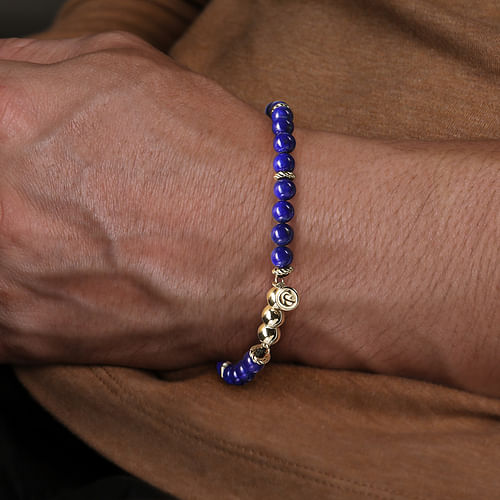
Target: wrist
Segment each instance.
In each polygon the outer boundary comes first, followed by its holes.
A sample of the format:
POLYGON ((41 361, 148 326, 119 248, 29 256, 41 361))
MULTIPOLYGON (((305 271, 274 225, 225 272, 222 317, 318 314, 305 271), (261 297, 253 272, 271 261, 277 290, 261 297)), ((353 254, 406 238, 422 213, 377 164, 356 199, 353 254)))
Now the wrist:
POLYGON ((346 165, 346 158, 342 158, 345 137, 304 129, 296 128, 297 147, 295 153, 297 182, 301 186, 293 200, 295 209, 293 250, 295 271, 289 278, 290 285, 297 289, 301 298, 300 308, 287 323, 287 331, 276 350, 276 359, 290 359, 300 362, 322 366, 330 365, 334 358, 336 366, 342 365, 341 348, 337 343, 341 338, 342 332, 338 330, 343 302, 343 291, 340 284, 342 268, 345 273, 345 244, 340 244, 352 230, 349 207, 341 185, 342 164, 346 165))
POLYGON ((442 382, 484 392, 489 383, 488 370, 477 365, 478 358, 488 367, 496 366, 494 356, 498 335, 494 327, 498 302, 495 298, 495 273, 490 268, 497 247, 493 243, 497 224, 491 208, 497 206, 495 194, 491 189, 498 177, 498 170, 490 166, 496 159, 495 144, 391 142, 355 138, 329 133, 308 131, 300 141, 296 159, 304 174, 300 179, 301 189, 296 201, 297 209, 296 272, 293 285, 301 292, 300 314, 291 317, 287 334, 293 359, 307 364, 335 368, 360 369, 442 382))

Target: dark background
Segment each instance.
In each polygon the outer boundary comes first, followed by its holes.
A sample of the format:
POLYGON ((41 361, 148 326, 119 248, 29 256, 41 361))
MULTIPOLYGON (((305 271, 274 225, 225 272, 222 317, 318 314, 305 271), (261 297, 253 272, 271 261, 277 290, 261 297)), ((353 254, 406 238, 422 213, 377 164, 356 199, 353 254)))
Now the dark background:
POLYGON ((57 10, 66 0, 0 0, 0 38, 26 35, 40 31, 49 26, 57 10))

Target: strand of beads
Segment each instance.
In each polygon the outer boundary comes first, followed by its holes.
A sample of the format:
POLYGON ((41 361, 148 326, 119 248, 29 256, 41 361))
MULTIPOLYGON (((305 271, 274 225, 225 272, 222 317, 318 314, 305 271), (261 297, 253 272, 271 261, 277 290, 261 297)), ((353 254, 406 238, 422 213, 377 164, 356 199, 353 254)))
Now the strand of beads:
POLYGON ((292 112, 288 105, 282 101, 274 101, 267 106, 266 111, 272 121, 272 129, 275 134, 274 143, 274 149, 278 153, 273 162, 274 169, 276 173, 274 177, 276 181, 274 187, 274 193, 278 200, 272 208, 272 214, 278 224, 273 227, 271 233, 272 241, 278 245, 271 253, 271 260, 275 267, 281 269, 280 276, 285 276, 293 270, 290 266, 293 259, 293 253, 287 246, 293 239, 293 229, 287 224, 294 216, 294 207, 288 200, 294 197, 296 190, 294 182, 295 176, 294 172, 295 162, 291 153, 295 147, 295 139, 292 134, 294 129, 292 112))
POLYGON ((295 139, 292 134, 294 129, 293 120, 293 114, 289 106, 283 101, 272 101, 266 108, 266 114, 272 119, 272 129, 275 135, 274 140, 274 149, 278 153, 274 160, 273 165, 275 172, 275 177, 274 193, 278 200, 272 208, 272 214, 277 224, 271 229, 271 237, 276 246, 271 253, 271 260, 274 267, 272 271, 274 275, 273 286, 267 293, 267 303, 261 314, 262 322, 258 328, 257 333, 259 343, 251 347, 240 361, 234 364, 228 361, 217 363, 217 371, 222 379, 231 385, 241 385, 253 380, 254 376, 271 360, 270 347, 279 341, 281 334, 279 327, 284 323, 285 311, 291 311, 298 306, 299 298, 296 290, 291 287, 285 285, 284 278, 294 270, 291 265, 293 258, 293 253, 287 245, 291 243, 294 234, 291 226, 287 224, 294 216, 294 207, 289 201, 295 194, 296 190, 294 182, 295 176, 293 172, 295 165, 294 159, 291 154, 295 147, 295 139))

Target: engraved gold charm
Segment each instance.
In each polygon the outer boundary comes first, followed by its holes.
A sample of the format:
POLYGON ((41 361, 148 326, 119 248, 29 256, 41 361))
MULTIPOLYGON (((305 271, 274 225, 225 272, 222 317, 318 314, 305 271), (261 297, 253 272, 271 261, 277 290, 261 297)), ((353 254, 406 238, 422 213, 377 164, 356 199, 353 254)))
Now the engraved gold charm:
POLYGON ((276 300, 276 306, 283 311, 289 311, 293 310, 298 306, 299 300, 298 293, 294 288, 286 286, 277 289, 275 300, 276 300))
POLYGON ((271 308, 277 308, 283 311, 290 311, 295 309, 298 305, 299 301, 299 297, 297 292, 294 288, 287 286, 278 286, 270 289, 267 293, 266 297, 268 304, 271 308))

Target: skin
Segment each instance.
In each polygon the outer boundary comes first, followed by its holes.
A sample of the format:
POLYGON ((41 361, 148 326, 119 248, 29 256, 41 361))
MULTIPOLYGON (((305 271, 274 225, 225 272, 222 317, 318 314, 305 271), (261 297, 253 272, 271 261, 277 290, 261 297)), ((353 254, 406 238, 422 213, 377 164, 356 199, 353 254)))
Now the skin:
MULTIPOLYGON (((256 330, 272 277, 270 269, 273 188, 270 119, 227 93, 215 83, 180 66, 138 38, 121 32, 59 41, 5 40, 0 45, 0 363, 102 363, 156 369, 172 369, 220 359, 238 359, 256 340, 256 330)), ((500 396, 500 261, 500 150, 498 142, 415 142, 377 141, 297 129, 297 187, 293 250, 295 271, 286 281, 300 292, 300 309, 287 315, 281 342, 273 349, 273 360, 298 362, 325 368, 366 370, 433 381, 492 396, 500 396)))

